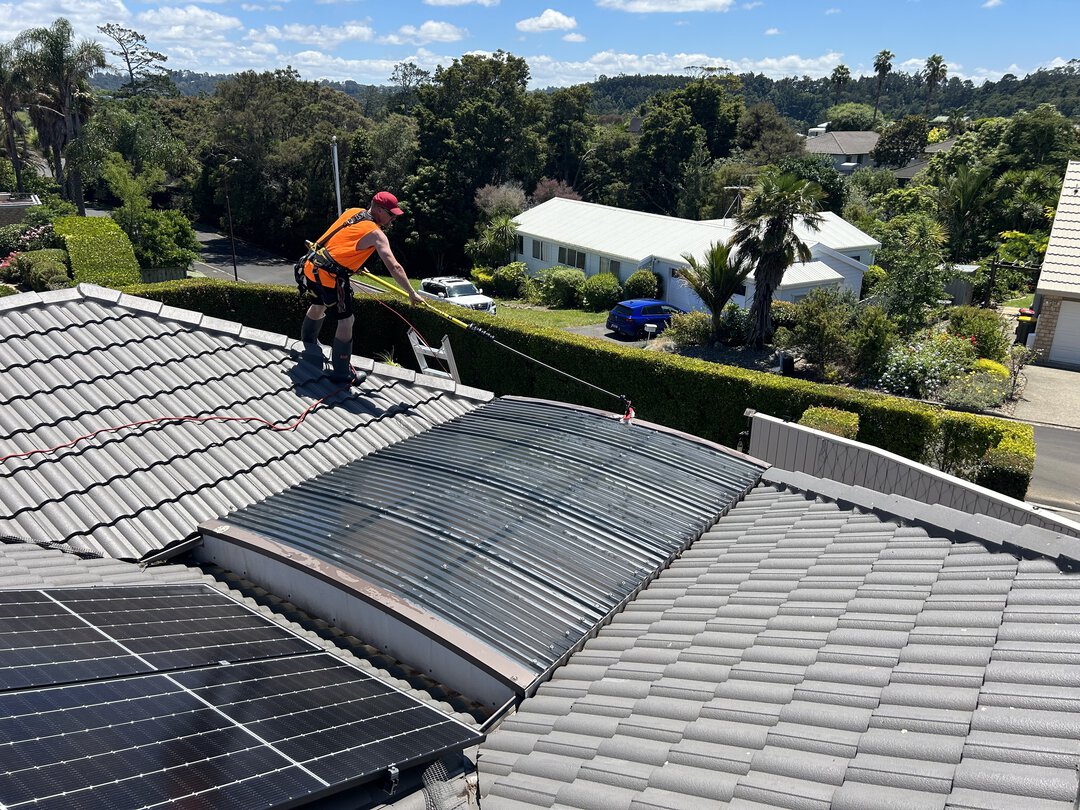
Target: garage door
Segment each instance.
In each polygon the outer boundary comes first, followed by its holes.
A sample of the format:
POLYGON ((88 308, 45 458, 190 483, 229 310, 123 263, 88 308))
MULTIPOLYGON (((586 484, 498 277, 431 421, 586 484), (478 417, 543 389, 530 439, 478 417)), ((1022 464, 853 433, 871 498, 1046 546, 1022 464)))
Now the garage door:
POLYGON ((1061 307, 1053 341, 1048 359, 1053 362, 1080 366, 1080 301, 1063 301, 1061 307))

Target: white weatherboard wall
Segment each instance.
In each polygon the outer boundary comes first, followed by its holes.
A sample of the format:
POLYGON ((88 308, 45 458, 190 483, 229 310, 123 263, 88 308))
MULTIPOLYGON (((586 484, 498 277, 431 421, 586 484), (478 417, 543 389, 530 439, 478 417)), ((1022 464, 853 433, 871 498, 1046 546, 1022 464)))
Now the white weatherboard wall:
POLYGON ((892 494, 931 505, 936 504, 973 515, 983 515, 1017 525, 1029 524, 1055 532, 1080 538, 1080 525, 1027 503, 963 480, 881 449, 756 412, 752 420, 749 454, 780 469, 808 474, 817 478, 892 494))

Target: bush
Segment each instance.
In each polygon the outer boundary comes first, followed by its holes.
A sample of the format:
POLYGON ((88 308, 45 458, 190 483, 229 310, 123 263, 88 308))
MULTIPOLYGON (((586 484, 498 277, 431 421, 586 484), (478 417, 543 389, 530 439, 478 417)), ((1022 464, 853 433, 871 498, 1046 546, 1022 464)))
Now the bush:
POLYGON ((1000 362, 1006 360, 1011 341, 1006 332, 1005 320, 994 310, 970 306, 962 306, 950 309, 948 315, 949 331, 958 336, 972 339, 978 358, 986 358, 1000 362))
POLYGON ((878 265, 873 264, 868 266, 864 273, 859 297, 864 298, 874 294, 886 279, 887 275, 885 269, 878 265))
POLYGON ((805 426, 835 435, 854 440, 858 434, 859 422, 858 414, 853 412, 834 408, 814 406, 806 409, 798 423, 805 426))
POLYGON ((0 281, 8 283, 22 283, 20 268, 17 262, 18 256, 18 252, 11 252, 2 259, 0 259, 0 281))
POLYGON ((565 267, 553 267, 541 272, 538 278, 538 291, 541 303, 549 307, 567 309, 580 308, 585 280, 584 272, 580 269, 565 267))
POLYGON ((494 279, 493 274, 486 269, 481 267, 474 267, 469 274, 470 280, 481 290, 490 293, 494 288, 494 279))
POLYGON ((18 290, 12 287, 4 285, 0 285, 0 298, 5 297, 12 295, 18 294, 20 292, 18 290))
POLYGON ((719 332, 717 336, 718 340, 727 345, 734 346, 740 346, 746 343, 750 330, 750 318, 749 309, 743 308, 733 303, 728 303, 722 311, 719 332))
POLYGON ((936 397, 945 405, 967 411, 977 412, 998 406, 1004 401, 1007 391, 1007 381, 985 372, 973 372, 953 379, 945 383, 936 393, 936 397))
POLYGON ((61 247, 61 243, 51 224, 37 225, 30 225, 26 223, 16 223, 16 224, 0 227, 0 256, 6 256, 13 252, 20 252, 61 247))
MULTIPOLYGON (((148 210, 140 212, 137 218, 137 241, 132 240, 136 258, 141 268, 188 268, 199 256, 199 244, 190 220, 180 211, 170 210, 148 210)), ((122 228, 124 220, 118 219, 122 228)), ((113 214, 118 215, 121 208, 113 214)))
POLYGON ((610 273, 599 273, 586 279, 582 291, 582 304, 585 309, 591 311, 600 311, 609 310, 622 300, 623 291, 616 276, 610 273))
POLYGON ((973 364, 972 371, 978 373, 980 372, 989 374, 1004 382, 1008 382, 1011 375, 1009 369, 1004 365, 996 361, 985 358, 980 358, 973 364))
POLYGON ((987 449, 974 476, 974 482, 993 490, 1022 500, 1026 494, 1033 470, 1035 457, 1035 445, 1032 425, 1006 422, 1001 424, 1002 434, 1001 439, 994 445, 987 449))
POLYGON ((18 283, 29 285, 31 289, 38 292, 69 287, 71 282, 66 262, 67 258, 65 251, 56 249, 48 249, 19 253, 12 265, 13 271, 11 281, 18 283))
POLYGON ((55 222, 56 232, 63 240, 67 250, 73 277, 76 283, 86 282, 116 288, 138 283, 140 279, 139 267, 131 242, 115 222, 106 217, 63 217, 55 222))
POLYGON ((928 398, 949 380, 968 371, 975 359, 973 346, 969 341, 945 333, 931 333, 923 336, 908 346, 895 346, 889 353, 879 384, 885 390, 892 393, 921 398, 928 398))
POLYGON ((824 369, 833 364, 846 360, 848 349, 846 342, 849 331, 849 324, 854 316, 855 299, 851 292, 830 287, 813 289, 803 301, 795 306, 796 315, 794 328, 795 344, 807 361, 824 369))
POLYGON ((774 299, 771 304, 770 311, 774 328, 784 327, 794 331, 798 321, 799 311, 799 306, 793 303, 774 299))
POLYGON ((711 317, 706 313, 699 311, 692 311, 687 313, 673 315, 665 331, 665 335, 672 340, 677 347, 706 346, 712 341, 712 328, 711 317))
POLYGON ((658 283, 656 275, 651 271, 644 269, 640 269, 631 274, 624 285, 624 293, 626 300, 635 299, 647 299, 656 298, 658 294, 658 283))
POLYGON ((848 338, 851 354, 851 363, 856 374, 861 377, 876 379, 883 371, 890 352, 895 345, 898 337, 898 329, 883 308, 877 306, 859 307, 848 338))
POLYGON ((495 297, 506 299, 522 299, 527 297, 531 281, 527 271, 527 265, 523 262, 514 262, 498 268, 494 272, 492 278, 492 290, 495 297))

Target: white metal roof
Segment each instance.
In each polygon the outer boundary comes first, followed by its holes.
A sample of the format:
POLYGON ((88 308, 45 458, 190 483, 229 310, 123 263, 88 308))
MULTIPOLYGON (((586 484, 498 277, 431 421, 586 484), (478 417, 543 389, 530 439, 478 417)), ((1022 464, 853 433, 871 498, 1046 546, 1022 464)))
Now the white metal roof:
POLYGON ((1080 161, 1069 161, 1049 241, 1037 286, 1037 293, 1080 295, 1080 161))
MULTIPOLYGON (((785 270, 779 289, 788 289, 811 285, 819 285, 827 283, 843 281, 843 276, 821 261, 812 260, 804 263, 795 263, 785 270)), ((747 279, 747 287, 753 287, 753 275, 747 279)))
MULTIPOLYGON (((560 198, 553 198, 517 216, 515 220, 519 234, 590 252, 594 252, 640 264, 650 257, 683 264, 683 255, 688 253, 701 258, 714 243, 728 240, 735 230, 735 219, 697 221, 560 198)), ((807 243, 820 242, 835 250, 875 249, 881 245, 871 237, 831 212, 823 212, 820 230, 814 231, 801 224, 796 225, 800 237, 807 243)))

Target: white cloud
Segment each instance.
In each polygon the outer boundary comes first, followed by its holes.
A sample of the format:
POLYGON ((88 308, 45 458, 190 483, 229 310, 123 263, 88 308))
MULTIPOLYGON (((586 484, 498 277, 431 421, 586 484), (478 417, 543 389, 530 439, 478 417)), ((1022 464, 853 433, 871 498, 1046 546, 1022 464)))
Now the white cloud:
POLYGON ((567 42, 578 43, 586 41, 586 37, 579 33, 570 33, 563 36, 562 40, 567 42))
POLYGON ((278 12, 283 10, 283 6, 275 4, 273 5, 265 5, 246 3, 241 3, 241 10, 248 12, 278 12))
POLYGON ((474 3, 481 6, 490 7, 499 5, 500 0, 423 0, 424 5, 437 6, 459 6, 472 4, 474 3))
POLYGON ((742 8, 746 10, 751 10, 758 7, 765 5, 761 0, 752 0, 752 2, 747 2, 742 5, 742 8))
POLYGON ((826 16, 834 15, 841 13, 841 9, 833 7, 828 9, 824 12, 826 16))
POLYGON ((122 0, 29 0, 25 2, 0 3, 0 41, 9 42, 25 29, 51 26, 58 17, 64 17, 71 23, 78 37, 107 42, 96 29, 97 25, 110 21, 129 26, 132 16, 122 0))
POLYGON ((705 11, 727 11, 733 4, 735 0, 597 0, 597 6, 635 13, 675 13, 705 11))
MULTIPOLYGON (((168 43, 174 47, 187 48, 195 52, 215 49, 230 42, 226 35, 244 29, 240 19, 193 5, 182 7, 162 7, 141 12, 137 16, 139 31, 147 37, 149 42, 168 43)), ((159 49, 166 50, 159 45, 159 49)))
POLYGON ((779 35, 781 33, 779 28, 772 27, 764 31, 764 35, 769 36, 779 35))
POLYGON ((418 45, 433 42, 452 42, 459 41, 468 36, 468 31, 448 23, 428 20, 418 27, 410 25, 403 26, 395 33, 381 38, 380 42, 393 45, 412 44, 418 45))
POLYGON ((531 33, 562 30, 571 30, 577 27, 576 19, 549 8, 545 10, 540 16, 520 20, 516 24, 517 30, 524 32, 531 33))
POLYGON ((983 8, 992 8, 997 7, 1003 4, 1003 0, 986 0, 982 5, 983 8))
POLYGON ((247 38, 256 42, 281 41, 309 43, 317 43, 331 50, 345 42, 354 41, 368 42, 374 38, 374 30, 364 22, 349 21, 337 26, 321 26, 298 24, 289 24, 282 26, 265 26, 261 29, 254 29, 248 32, 247 38))

